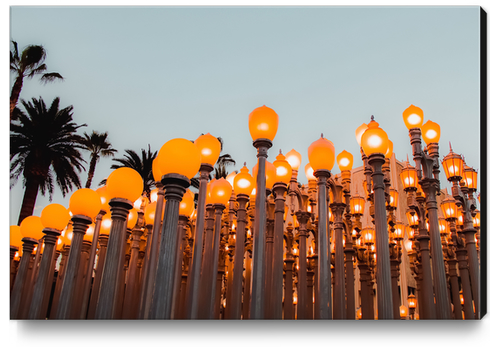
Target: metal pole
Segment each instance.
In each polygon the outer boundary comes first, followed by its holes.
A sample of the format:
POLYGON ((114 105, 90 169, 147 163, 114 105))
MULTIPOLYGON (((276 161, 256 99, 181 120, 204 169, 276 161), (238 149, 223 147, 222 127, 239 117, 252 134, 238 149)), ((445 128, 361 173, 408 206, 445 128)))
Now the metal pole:
POLYGON ((283 256, 284 224, 285 202, 285 194, 287 190, 287 184, 280 182, 274 184, 273 191, 275 194, 275 205, 274 236, 273 262, 272 287, 272 295, 271 299, 272 311, 272 319, 282 319, 282 307, 283 285, 283 273, 284 265, 283 256))

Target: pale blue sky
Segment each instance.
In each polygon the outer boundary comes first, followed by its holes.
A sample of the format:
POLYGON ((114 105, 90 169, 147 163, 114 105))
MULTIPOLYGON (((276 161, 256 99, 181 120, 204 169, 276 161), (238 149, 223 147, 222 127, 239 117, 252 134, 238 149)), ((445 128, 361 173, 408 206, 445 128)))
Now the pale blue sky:
MULTIPOLYGON (((354 155, 355 167, 362 165, 354 132, 360 124, 369 122, 372 114, 393 141, 396 158, 403 161, 411 151, 408 134, 402 119, 402 113, 411 103, 422 108, 425 120, 435 121, 441 125, 440 159, 449 152, 449 140, 455 152, 465 155, 468 165, 480 170, 480 74, 479 29, 480 7, 323 7, 295 8, 219 7, 118 7, 10 7, 10 38, 18 42, 20 48, 30 44, 42 44, 48 52, 46 63, 49 71, 58 71, 66 80, 42 86, 36 79, 25 82, 20 98, 28 99, 41 96, 48 105, 58 95, 63 108, 73 104, 75 122, 89 124, 82 131, 109 131, 109 139, 122 157, 125 148, 139 151, 149 144, 155 151, 171 138, 180 137, 192 140, 207 132, 224 139, 224 152, 230 154, 238 163, 228 171, 240 169, 245 161, 250 169, 256 164, 256 154, 248 129, 248 115, 255 108, 265 104, 279 114, 279 127, 268 161, 274 161, 280 148, 285 153, 294 148, 304 156, 298 178, 305 184, 304 167, 308 161, 306 148, 322 134, 334 143, 337 154, 345 149, 354 155)), ((16 224, 23 194, 22 183, 20 179, 10 194, 10 224, 16 224)), ((103 158, 98 164, 92 188, 110 173, 111 159, 103 158)), ((38 195, 36 215, 49 203, 48 198, 38 195)), ((68 206, 68 199, 56 194, 53 201, 68 206)), ((84 184, 88 173, 81 172, 81 179, 84 184)), ((442 173, 443 187, 448 186, 442 173)), ((340 172, 335 164, 333 173, 340 172)))

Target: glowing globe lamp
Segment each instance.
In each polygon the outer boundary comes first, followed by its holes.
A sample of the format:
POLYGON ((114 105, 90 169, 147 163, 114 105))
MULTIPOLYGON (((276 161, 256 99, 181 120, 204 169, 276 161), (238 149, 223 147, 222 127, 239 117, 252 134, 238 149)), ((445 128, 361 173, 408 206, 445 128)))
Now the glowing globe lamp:
POLYGON ((353 166, 353 155, 345 150, 338 154, 337 158, 337 162, 338 166, 341 171, 351 170, 353 166))
POLYGON ((153 225, 154 223, 155 214, 156 206, 156 202, 152 202, 146 206, 144 214, 145 223, 149 225, 153 225))
POLYGON ((187 189, 180 203, 179 208, 179 213, 180 215, 191 216, 194 210, 194 194, 188 189, 187 189))
POLYGON ((434 143, 438 143, 440 138, 441 133, 440 130, 440 126, 436 123, 429 120, 422 126, 421 130, 422 132, 422 137, 425 143, 427 144, 434 143))
POLYGON ((162 176, 169 174, 180 174, 190 179, 196 175, 200 168, 201 164, 201 153, 195 144, 188 140, 180 138, 176 138, 168 141, 160 148, 158 163, 162 176))
POLYGON ((232 186, 233 188, 234 184, 234 179, 237 174, 238 173, 234 171, 232 172, 231 173, 227 175, 226 179, 232 186))
POLYGON ((309 162, 314 171, 321 170, 328 170, 330 171, 333 167, 335 160, 335 149, 333 143, 327 139, 323 138, 323 133, 320 138, 312 143, 308 148, 308 154, 309 162))
POLYGON ((138 210, 134 208, 130 210, 127 219, 127 229, 132 230, 135 226, 138 220, 138 210))
POLYGON ((252 192, 255 186, 255 182, 254 178, 250 174, 248 169, 245 165, 240 171, 235 177, 233 185, 235 193, 236 194, 243 194, 249 196, 252 192))
POLYGON ((119 198, 126 199, 134 203, 141 195, 143 191, 143 180, 140 175, 137 171, 131 168, 126 167, 122 167, 113 171, 109 176, 107 180, 107 192, 109 200, 115 198, 119 198))
POLYGON ((66 230, 63 236, 62 237, 63 241, 66 246, 70 246, 73 236, 73 225, 70 225, 66 230))
POLYGON ((267 139, 273 141, 278 129, 279 118, 274 110, 264 105, 255 109, 250 113, 249 118, 249 130, 253 140, 254 141, 258 139, 267 139))
POLYGON ((210 188, 210 192, 211 200, 213 204, 221 204, 226 205, 228 202, 230 198, 232 190, 232 186, 230 184, 226 179, 222 178, 221 178, 217 180, 216 180, 210 188))
POLYGON ((50 228, 62 231, 66 226, 70 220, 70 215, 67 209, 63 206, 59 204, 54 203, 47 206, 42 210, 40 218, 45 228, 50 228))
POLYGON ((219 157, 221 150, 221 143, 217 138, 209 134, 199 136, 194 142, 195 145, 198 149, 200 153, 201 157, 201 161, 203 164, 207 164, 211 166, 215 165, 219 157))
POLYGON ((278 156, 277 156, 275 161, 273 163, 276 169, 276 177, 275 181, 278 182, 282 182, 287 184, 291 180, 292 172, 292 168, 288 161, 286 159, 284 155, 280 152, 278 156))
POLYGON ((292 150, 288 152, 285 156, 286 159, 290 165, 292 169, 298 171, 301 164, 301 158, 302 160, 301 154, 296 151, 297 150, 292 149, 292 150))
POLYGON ((83 237, 83 240, 90 242, 94 241, 93 240, 94 235, 95 225, 94 223, 93 223, 89 225, 86 231, 86 232, 83 237))
POLYGON ((99 194, 102 206, 101 205, 101 210, 103 210, 106 212, 110 211, 110 207, 108 203, 109 201, 109 199, 107 193, 107 186, 105 185, 96 190, 97 193, 99 194))
POLYGON ((111 215, 109 211, 107 214, 103 216, 101 221, 100 228, 100 234, 103 235, 109 235, 110 233, 112 222, 111 215))
POLYGON ((11 225, 10 228, 10 245, 13 246, 18 247, 20 250, 22 246, 22 239, 23 237, 19 226, 15 225, 11 225))
POLYGON ((309 182, 311 180, 316 181, 316 177, 314 175, 314 171, 310 164, 308 163, 305 167, 305 174, 309 182))
POLYGON ((100 197, 98 193, 91 189, 87 188, 81 188, 73 193, 69 201, 69 208, 73 215, 82 215, 87 217, 91 219, 95 218, 100 211, 102 205, 100 197))
POLYGON ((358 142, 359 146, 361 146, 361 140, 362 136, 367 129, 368 129, 368 125, 364 123, 362 125, 357 128, 355 133, 356 137, 356 141, 358 142))
POLYGON ((423 122, 423 113, 422 109, 413 105, 411 105, 403 112, 403 116, 404 122, 406 126, 409 130, 413 128, 419 128, 422 126, 423 122))
POLYGON ((150 199, 151 201, 149 202, 153 202, 157 201, 158 197, 158 190, 160 189, 156 188, 152 190, 151 190, 150 195, 150 199))
POLYGON ((152 174, 155 181, 156 182, 157 182, 161 181, 162 175, 159 164, 159 157, 158 154, 152 162, 152 174))
POLYGON ((38 240, 40 240, 43 236, 44 238, 44 233, 41 231, 45 228, 40 217, 36 216, 28 216, 21 222, 20 227, 20 231, 24 238, 25 237, 32 238, 38 240))
POLYGON ((61 237, 59 237, 57 242, 56 249, 57 251, 61 251, 64 245, 64 243, 61 237))
POLYGON ((385 158, 390 158, 393 152, 393 143, 392 141, 388 139, 388 148, 385 154, 385 158))
POLYGON ((361 140, 361 145, 364 152, 368 157, 372 154, 378 153, 385 155, 387 152, 389 144, 388 141, 388 137, 386 133, 383 129, 379 128, 379 125, 376 121, 372 120, 368 125, 368 129, 363 133, 361 140))

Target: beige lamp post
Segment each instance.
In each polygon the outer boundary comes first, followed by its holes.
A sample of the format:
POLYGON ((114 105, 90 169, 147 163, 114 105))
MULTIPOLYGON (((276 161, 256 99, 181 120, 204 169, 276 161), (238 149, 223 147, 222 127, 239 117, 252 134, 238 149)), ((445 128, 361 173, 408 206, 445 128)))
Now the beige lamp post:
POLYGON ((249 116, 249 128, 253 141, 254 148, 257 148, 258 168, 256 187, 256 208, 252 255, 253 257, 251 292, 250 315, 250 319, 263 319, 265 312, 265 284, 266 280, 265 275, 265 243, 266 211, 266 182, 265 177, 267 153, 277 132, 279 120, 278 116, 274 110, 265 106, 254 109, 249 116))

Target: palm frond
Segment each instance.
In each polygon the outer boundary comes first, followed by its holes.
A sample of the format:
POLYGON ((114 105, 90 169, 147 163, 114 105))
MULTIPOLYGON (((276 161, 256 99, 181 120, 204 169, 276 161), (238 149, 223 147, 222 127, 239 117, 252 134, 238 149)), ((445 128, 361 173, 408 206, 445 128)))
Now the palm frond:
POLYGON ((43 74, 43 75, 40 80, 41 82, 45 83, 54 81, 59 79, 60 80, 64 80, 64 79, 60 74, 56 72, 51 72, 53 73, 49 73, 43 74))

